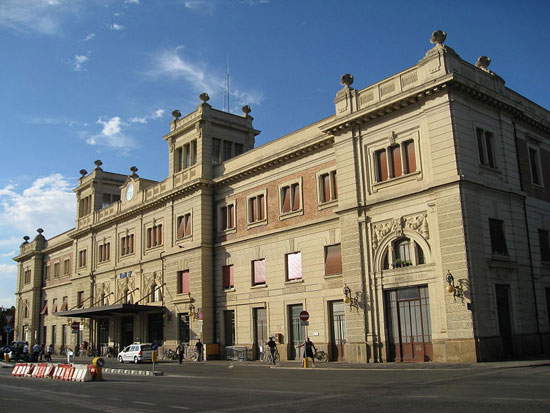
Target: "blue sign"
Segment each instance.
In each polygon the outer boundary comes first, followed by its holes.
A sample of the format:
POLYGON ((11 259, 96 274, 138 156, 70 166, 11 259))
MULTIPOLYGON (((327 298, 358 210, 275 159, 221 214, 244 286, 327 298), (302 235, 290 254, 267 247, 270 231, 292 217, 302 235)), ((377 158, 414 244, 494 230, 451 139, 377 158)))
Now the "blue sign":
POLYGON ((151 347, 153 351, 159 350, 158 349, 159 345, 157 343, 153 343, 151 347))
POLYGON ((126 278, 131 276, 132 272, 133 271, 127 271, 129 272, 124 272, 119 274, 119 278, 122 279, 126 278))
POLYGON ((14 329, 10 326, 4 326, 4 331, 9 334, 14 329))

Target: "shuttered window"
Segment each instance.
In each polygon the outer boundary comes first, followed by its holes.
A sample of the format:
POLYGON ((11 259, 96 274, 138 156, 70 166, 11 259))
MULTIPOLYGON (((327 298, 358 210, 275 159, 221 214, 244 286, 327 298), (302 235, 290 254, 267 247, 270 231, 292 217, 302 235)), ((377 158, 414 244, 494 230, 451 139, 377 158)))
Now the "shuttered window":
POLYGON ((319 192, 320 194, 319 199, 321 203, 329 202, 337 199, 336 171, 332 171, 330 172, 321 174, 319 177, 319 192))
POLYGON ((184 270, 182 271, 178 271, 177 274, 177 290, 178 294, 188 294, 190 291, 190 275, 189 270, 184 270))
POLYGON ((248 199, 248 222, 251 223, 262 221, 265 219, 265 197, 263 194, 259 194, 248 199))
POLYGON ((302 272, 302 265, 301 252, 296 252, 294 253, 286 254, 286 266, 287 280, 292 280, 301 279, 303 275, 302 272))
POLYGON ((154 226, 147 229, 147 248, 151 248, 162 245, 162 224, 157 224, 159 225, 154 225, 154 226))
POLYGON ((402 175, 402 169, 401 150, 400 146, 397 145, 395 146, 390 147, 391 161, 391 176, 394 177, 398 177, 402 175))
POLYGON ((385 149, 374 152, 375 154, 376 176, 376 181, 380 182, 384 181, 388 179, 387 158, 385 149))
POLYGON ((191 235, 192 227, 191 212, 186 214, 178 217, 177 220, 177 237, 178 239, 186 237, 191 235))
POLYGON ((412 173, 416 171, 416 162, 415 155, 414 142, 411 140, 403 143, 402 148, 403 146, 403 152, 405 162, 404 171, 406 173, 412 173))
POLYGON ((225 289, 230 289, 234 287, 234 274, 233 265, 226 265, 222 267, 223 285, 224 290, 225 289))
POLYGON ((265 259, 258 259, 260 260, 256 260, 252 261, 253 283, 253 285, 258 285, 265 284, 266 282, 266 266, 265 259))
POLYGON ((325 249, 325 275, 329 275, 342 274, 341 245, 337 243, 336 245, 326 246, 325 249))
POLYGON ((282 214, 297 211, 301 209, 301 196, 300 183, 294 183, 292 184, 281 187, 280 195, 281 197, 281 210, 282 214))
POLYGON ((505 236, 504 229, 504 222, 501 220, 489 218, 489 224, 491 243, 492 253, 502 255, 508 255, 508 253, 505 236))
POLYGON ((233 229, 235 226, 235 204, 229 204, 231 205, 224 206, 220 208, 220 223, 221 227, 220 230, 225 231, 223 230, 233 229))

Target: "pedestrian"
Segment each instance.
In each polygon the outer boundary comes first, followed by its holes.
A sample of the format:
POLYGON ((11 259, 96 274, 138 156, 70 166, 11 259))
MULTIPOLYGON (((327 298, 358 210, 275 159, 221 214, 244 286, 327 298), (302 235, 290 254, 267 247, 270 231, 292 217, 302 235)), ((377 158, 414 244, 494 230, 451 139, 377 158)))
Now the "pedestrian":
POLYGON ((176 352, 178 356, 179 363, 180 365, 182 364, 185 352, 185 348, 183 343, 181 341, 177 348, 176 347, 176 352))
POLYGON ((37 343, 36 342, 32 348, 32 360, 30 360, 34 362, 38 361, 39 356, 41 351, 41 346, 37 343))
POLYGON ((311 358, 313 365, 315 365, 315 362, 314 355, 317 351, 315 346, 313 342, 311 341, 309 337, 308 336, 304 342, 297 347, 304 347, 304 359, 311 358))
POLYGON ((39 361, 42 361, 45 354, 45 345, 43 342, 40 346, 39 359, 39 361))
POLYGON ((23 346, 22 352, 23 356, 23 360, 25 361, 29 361, 29 347, 28 342, 25 342, 25 344, 23 346))
POLYGON ((274 337, 270 337, 268 342, 266 344, 269 348, 270 351, 272 364, 275 365, 276 363, 276 354, 277 346, 275 340, 274 342, 274 337))
POLYGON ((52 355, 54 350, 53 348, 53 344, 51 344, 47 347, 45 355, 45 360, 49 362, 51 362, 52 359, 51 358, 52 355))
POLYGON ((197 357, 197 361, 202 361, 203 359, 203 344, 199 338, 195 346, 196 347, 197 357))

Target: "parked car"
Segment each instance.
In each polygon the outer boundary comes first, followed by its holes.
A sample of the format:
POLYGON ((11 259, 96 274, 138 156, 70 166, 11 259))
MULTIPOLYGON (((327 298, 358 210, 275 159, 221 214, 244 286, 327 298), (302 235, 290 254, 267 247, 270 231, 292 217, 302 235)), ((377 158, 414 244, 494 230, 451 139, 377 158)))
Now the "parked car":
POLYGON ((4 353, 6 353, 10 354, 10 360, 14 360, 19 361, 19 360, 26 361, 23 356, 23 349, 25 342, 20 341, 18 342, 13 342, 9 345, 3 346, 5 347, 0 348, 0 357, 3 361, 4 357, 4 353))
POLYGON ((121 352, 118 353, 118 359, 120 363, 128 362, 132 362, 137 363, 145 361, 152 361, 152 348, 150 343, 134 343, 124 348, 121 352))

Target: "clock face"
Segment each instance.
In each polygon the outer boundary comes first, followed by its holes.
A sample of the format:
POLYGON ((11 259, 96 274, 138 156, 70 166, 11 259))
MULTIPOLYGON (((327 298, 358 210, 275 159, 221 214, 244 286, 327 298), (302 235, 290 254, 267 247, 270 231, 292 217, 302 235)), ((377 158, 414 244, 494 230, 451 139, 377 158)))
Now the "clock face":
POLYGON ((128 201, 132 200, 132 199, 134 195, 134 187, 132 183, 130 183, 127 185, 126 192, 126 200, 128 201))

